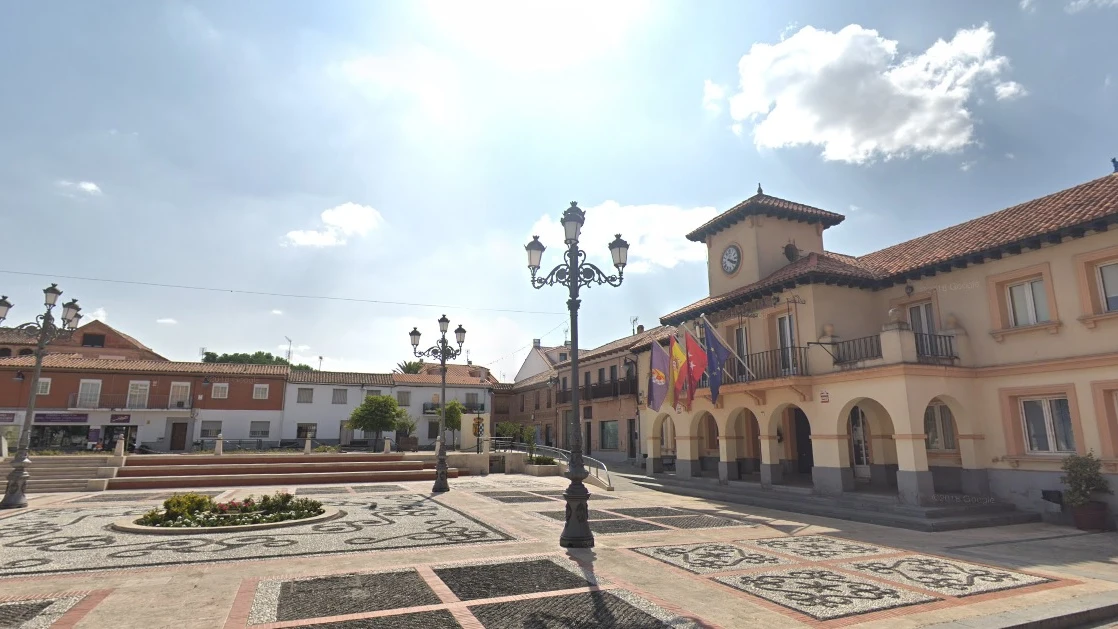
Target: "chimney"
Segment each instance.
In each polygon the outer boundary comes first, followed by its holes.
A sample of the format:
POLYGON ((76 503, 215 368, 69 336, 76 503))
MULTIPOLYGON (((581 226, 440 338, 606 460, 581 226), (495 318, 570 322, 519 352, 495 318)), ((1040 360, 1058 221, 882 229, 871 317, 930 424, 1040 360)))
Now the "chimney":
POLYGON ((540 348, 541 346, 541 339, 533 339, 533 348, 540 348))
POLYGON ((636 329, 638 335, 644 332, 645 328, 643 324, 639 324, 636 329))
POLYGON ((566 340, 564 344, 565 347, 570 348, 571 346, 571 342, 570 340, 566 340))

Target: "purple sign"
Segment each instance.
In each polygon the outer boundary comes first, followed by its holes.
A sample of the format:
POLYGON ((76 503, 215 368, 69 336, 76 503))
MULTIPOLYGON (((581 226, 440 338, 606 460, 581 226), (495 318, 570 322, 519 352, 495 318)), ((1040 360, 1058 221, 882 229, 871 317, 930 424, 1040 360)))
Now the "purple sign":
POLYGON ((0 423, 13 423, 15 420, 15 413, 11 412, 0 413, 0 423))
POLYGON ((112 414, 110 417, 110 424, 126 424, 130 423, 131 415, 129 414, 112 414))
POLYGON ((87 441, 94 442, 100 441, 101 437, 101 428, 90 428, 88 432, 87 441))
POLYGON ((34 421, 36 423, 88 423, 88 414, 82 413, 43 413, 41 414, 36 414, 34 421))

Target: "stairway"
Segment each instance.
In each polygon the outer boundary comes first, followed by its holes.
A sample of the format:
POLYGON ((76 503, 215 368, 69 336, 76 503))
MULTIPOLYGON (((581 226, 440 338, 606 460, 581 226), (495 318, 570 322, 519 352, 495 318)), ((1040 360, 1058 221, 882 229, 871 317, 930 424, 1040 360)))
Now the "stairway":
POLYGON ((1040 514, 1018 511, 1012 504, 995 502, 985 504, 965 503, 919 506, 900 503, 895 496, 850 492, 838 497, 818 496, 808 487, 775 486, 768 490, 755 483, 732 481, 725 485, 719 484, 718 480, 703 477, 681 478, 671 475, 648 475, 616 473, 638 486, 669 493, 785 511, 929 532, 945 531, 1034 522, 1042 520, 1040 514))
MULTIPOLYGON (((111 456, 75 455, 73 456, 44 456, 32 457, 32 462, 28 470, 31 476, 28 482, 27 493, 34 494, 87 491, 88 480, 98 478, 99 469, 110 466, 111 456)), ((0 481, 0 485, 6 488, 8 475, 12 469, 11 460, 9 459, 0 464, 0 473, 3 477, 0 481)))
MULTIPOLYGON (((124 465, 108 483, 108 489, 155 489, 168 488, 356 483, 435 480, 434 462, 405 459, 403 455, 358 453, 342 454, 322 453, 303 455, 294 454, 274 455, 267 454, 195 455, 135 455, 127 457, 124 465)), ((448 477, 454 478, 461 474, 457 468, 448 468, 448 477)))

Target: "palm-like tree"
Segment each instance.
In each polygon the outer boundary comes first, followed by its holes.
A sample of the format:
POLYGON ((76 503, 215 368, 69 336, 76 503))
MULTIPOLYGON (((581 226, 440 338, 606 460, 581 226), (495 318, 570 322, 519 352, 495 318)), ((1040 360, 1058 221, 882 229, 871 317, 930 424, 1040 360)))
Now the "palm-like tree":
POLYGON ((398 363, 394 372, 401 374, 417 374, 421 373, 425 363, 420 359, 419 361, 403 361, 398 363))

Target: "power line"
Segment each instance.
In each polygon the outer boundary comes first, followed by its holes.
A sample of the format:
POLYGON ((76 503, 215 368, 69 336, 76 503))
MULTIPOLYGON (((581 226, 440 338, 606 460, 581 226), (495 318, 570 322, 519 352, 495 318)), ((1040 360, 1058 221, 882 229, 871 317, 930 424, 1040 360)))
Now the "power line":
POLYGON ((391 305, 438 308, 507 313, 558 315, 562 312, 475 307, 469 306, 403 302, 358 298, 306 295, 208 287, 181 285, 139 281, 97 278, 18 271, 0 270, 0 273, 28 276, 133 285, 142 286, 240 294, 305 299, 313 299, 391 305))
MULTIPOLYGON (((487 362, 479 362, 480 365, 495 365, 508 358, 515 355, 524 350, 533 346, 530 344, 513 351, 495 360, 487 362)), ((547 332, 540 336, 541 339, 545 338, 567 322, 564 321, 557 325, 547 332)))

